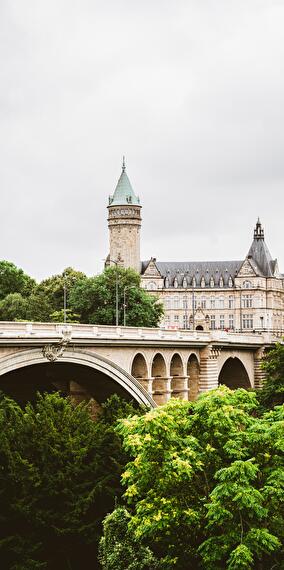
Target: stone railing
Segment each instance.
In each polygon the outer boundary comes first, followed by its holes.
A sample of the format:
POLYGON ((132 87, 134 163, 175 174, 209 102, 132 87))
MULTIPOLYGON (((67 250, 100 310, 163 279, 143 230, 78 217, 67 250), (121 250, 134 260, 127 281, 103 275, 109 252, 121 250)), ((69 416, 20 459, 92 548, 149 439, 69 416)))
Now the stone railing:
POLYGON ((284 332, 280 331, 237 332, 220 330, 204 331, 174 330, 169 330, 157 328, 121 327, 100 325, 80 324, 39 323, 11 322, 0 322, 0 339, 11 338, 61 338, 66 335, 73 339, 110 339, 140 340, 144 339, 153 342, 162 340, 175 342, 179 341, 189 342, 200 341, 203 343, 217 342, 233 344, 245 343, 248 344, 270 344, 283 339, 284 332))

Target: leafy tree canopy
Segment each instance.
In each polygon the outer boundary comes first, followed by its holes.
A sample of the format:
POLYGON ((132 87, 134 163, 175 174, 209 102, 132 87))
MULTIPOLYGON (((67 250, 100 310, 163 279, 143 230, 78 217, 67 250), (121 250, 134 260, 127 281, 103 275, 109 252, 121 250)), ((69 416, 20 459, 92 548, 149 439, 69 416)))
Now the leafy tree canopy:
POLYGON ((52 307, 52 312, 59 311, 63 309, 64 290, 64 285, 66 286, 67 298, 68 298, 72 289, 76 283, 82 279, 86 278, 85 274, 70 267, 64 269, 62 273, 48 278, 42 281, 37 287, 37 292, 44 294, 52 307))
POLYGON ((284 404, 284 343, 278 343, 275 347, 269 351, 262 365, 266 375, 263 388, 259 393, 259 398, 262 405, 266 408, 271 408, 272 406, 284 404))
POLYGON ((126 311, 126 324, 130 326, 157 326, 163 313, 163 309, 162 304, 140 287, 140 275, 133 270, 113 267, 109 267, 102 274, 95 277, 87 278, 81 280, 76 283, 70 294, 70 305, 74 311, 80 313, 82 322, 91 323, 113 325, 116 321, 116 280, 118 277, 119 321, 119 325, 123 324, 124 293, 125 291, 126 311))
POLYGON ((6 295, 14 293, 21 293, 24 297, 29 295, 35 287, 36 283, 34 279, 25 274, 23 270, 19 268, 11 262, 3 260, 0 263, 0 299, 4 299, 6 295))
POLYGON ((104 405, 99 421, 93 422, 86 404, 74 406, 71 401, 56 394, 39 396, 34 405, 28 404, 23 410, 12 399, 0 397, 0 490, 1 502, 0 527, 0 567, 7 570, 48 569, 82 569, 82 560, 92 559, 96 568, 97 543, 101 532, 101 520, 114 507, 115 497, 121 495, 120 473, 129 459, 121 446, 121 439, 114 429, 116 420, 138 412, 136 408, 115 396, 104 405))
POLYGON ((125 448, 132 458, 122 477, 126 488, 123 511, 115 511, 106 519, 101 547, 101 561, 104 569, 122 568, 127 556, 129 568, 180 570, 187 568, 200 568, 208 570, 273 569, 283 568, 284 510, 284 467, 283 463, 284 409, 279 407, 261 417, 257 416, 258 403, 256 394, 242 389, 232 392, 225 386, 200 397, 195 403, 172 400, 166 405, 148 412, 143 416, 121 421, 119 432, 124 438, 125 448), (153 565, 144 563, 152 555, 153 565))

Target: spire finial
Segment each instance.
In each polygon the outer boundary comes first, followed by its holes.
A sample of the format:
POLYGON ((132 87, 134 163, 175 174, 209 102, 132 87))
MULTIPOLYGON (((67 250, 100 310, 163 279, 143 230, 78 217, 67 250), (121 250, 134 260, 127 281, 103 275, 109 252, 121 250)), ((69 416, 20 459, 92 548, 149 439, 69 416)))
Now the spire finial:
POLYGON ((126 167, 125 160, 125 156, 123 155, 122 170, 122 172, 125 172, 126 167))
POLYGON ((254 230, 254 239, 260 240, 264 240, 264 230, 260 221, 260 218, 258 217, 255 229, 254 230))

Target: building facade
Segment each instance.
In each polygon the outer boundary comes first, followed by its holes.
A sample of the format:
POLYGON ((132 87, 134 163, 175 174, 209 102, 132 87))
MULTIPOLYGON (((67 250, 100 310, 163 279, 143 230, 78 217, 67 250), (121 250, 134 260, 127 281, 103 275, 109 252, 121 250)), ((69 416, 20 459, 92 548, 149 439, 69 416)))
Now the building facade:
POLYGON ((218 261, 208 261, 160 262, 154 257, 146 261, 140 261, 141 204, 134 192, 126 172, 125 161, 114 195, 109 198, 108 215, 110 251, 106 265, 117 263, 124 267, 130 267, 141 273, 142 286, 158 298, 164 304, 165 314, 161 327, 170 328, 204 330, 220 329, 246 331, 271 330, 284 331, 284 275, 280 273, 277 260, 272 258, 265 241, 264 230, 258 218, 253 235, 253 241, 245 258, 240 260, 218 261))

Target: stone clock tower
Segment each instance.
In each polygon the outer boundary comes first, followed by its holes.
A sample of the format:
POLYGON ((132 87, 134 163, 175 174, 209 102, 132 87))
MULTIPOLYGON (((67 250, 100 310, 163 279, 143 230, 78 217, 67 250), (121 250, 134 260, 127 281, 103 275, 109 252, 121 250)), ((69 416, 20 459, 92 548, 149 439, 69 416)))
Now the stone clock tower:
POLYGON ((113 265, 113 261, 117 261, 122 267, 131 268, 140 273, 141 266, 140 257, 140 239, 141 217, 141 207, 139 197, 135 195, 126 172, 125 160, 123 159, 122 172, 113 195, 109 197, 108 214, 108 220, 110 247, 110 252, 105 265, 113 265))

